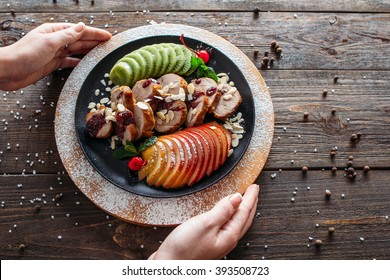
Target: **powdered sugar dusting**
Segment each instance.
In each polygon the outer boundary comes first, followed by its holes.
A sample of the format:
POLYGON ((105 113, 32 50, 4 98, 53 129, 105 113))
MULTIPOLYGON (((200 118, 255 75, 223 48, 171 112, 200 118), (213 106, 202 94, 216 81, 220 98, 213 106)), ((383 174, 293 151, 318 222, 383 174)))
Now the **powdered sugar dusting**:
POLYGON ((264 165, 268 156, 271 146, 273 134, 274 119, 272 102, 267 88, 258 70, 249 59, 239 49, 220 37, 207 31, 193 27, 173 24, 141 26, 116 35, 109 41, 99 46, 86 55, 73 71, 65 85, 59 99, 56 112, 55 129, 56 140, 59 152, 64 165, 72 179, 80 190, 92 201, 102 209, 115 216, 129 222, 141 224, 156 225, 172 225, 179 224, 192 217, 208 210, 223 197, 234 192, 244 192, 247 186, 255 181, 264 165), (175 35, 179 36, 184 33, 187 37, 200 40, 218 49, 226 55, 240 68, 247 80, 253 94, 256 114, 254 132, 249 146, 244 156, 232 172, 216 184, 199 192, 182 197, 170 198, 152 198, 133 194, 115 186, 102 177, 91 165, 83 153, 77 139, 74 118, 77 97, 82 85, 80 77, 86 78, 95 65, 109 53, 118 47, 130 41, 141 39, 145 36, 175 35))

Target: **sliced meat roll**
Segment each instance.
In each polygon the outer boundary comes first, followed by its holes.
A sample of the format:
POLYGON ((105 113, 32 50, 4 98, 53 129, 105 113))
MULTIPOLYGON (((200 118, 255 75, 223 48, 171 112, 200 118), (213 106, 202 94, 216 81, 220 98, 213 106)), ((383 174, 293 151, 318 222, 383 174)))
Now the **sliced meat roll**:
POLYGON ((214 117, 224 121, 232 115, 238 108, 242 102, 242 98, 237 88, 233 87, 228 84, 221 84, 220 86, 219 84, 219 89, 223 94, 220 99, 214 111, 214 117))
POLYGON ((187 118, 187 106, 183 101, 179 100, 174 101, 161 103, 159 108, 156 114, 156 123, 155 127, 156 131, 161 132, 159 133, 166 134, 171 133, 178 130, 183 124, 187 118))
POLYGON ((106 120, 106 111, 108 108, 103 105, 101 105, 98 110, 89 112, 86 116, 86 129, 89 135, 94 138, 106 138, 110 137, 113 130, 113 125, 112 121, 107 118, 106 120))
POLYGON ((135 110, 134 109, 135 103, 134 94, 132 90, 127 86, 120 86, 122 87, 117 87, 112 90, 111 93, 110 100, 111 98, 111 106, 114 110, 118 104, 122 104, 126 108, 131 111, 135 110))
POLYGON ((139 101, 141 102, 137 102, 134 108, 134 113, 135 121, 140 137, 149 137, 153 135, 153 130, 155 126, 155 122, 154 113, 151 107, 148 103, 139 101))
POLYGON ((209 108, 209 101, 207 96, 202 94, 203 95, 200 95, 195 99, 188 103, 188 111, 187 118, 185 123, 186 127, 198 126, 199 125, 203 124, 204 120, 209 108))
POLYGON ((205 94, 208 98, 208 108, 209 106, 208 112, 213 113, 218 102, 222 94, 218 89, 218 85, 213 79, 205 77, 202 77, 202 78, 190 81, 194 86, 194 92, 204 92, 205 94))
POLYGON ((135 141, 139 139, 140 138, 140 134, 136 125, 133 112, 130 111, 126 109, 122 111, 118 111, 115 116, 116 118, 116 128, 115 128, 117 136, 122 140, 123 145, 125 145, 127 140, 128 141, 135 141))
POLYGON ((161 99, 161 95, 160 91, 162 90, 162 86, 155 80, 151 78, 149 79, 144 79, 139 81, 133 86, 132 90, 134 94, 134 98, 136 102, 145 102, 149 103, 153 110, 157 110, 158 104, 161 99))
POLYGON ((156 80, 161 84, 163 92, 164 93, 175 95, 179 94, 180 88, 183 88, 186 93, 188 84, 185 79, 180 76, 176 74, 170 73, 171 74, 166 74, 160 77, 160 78, 156 80))

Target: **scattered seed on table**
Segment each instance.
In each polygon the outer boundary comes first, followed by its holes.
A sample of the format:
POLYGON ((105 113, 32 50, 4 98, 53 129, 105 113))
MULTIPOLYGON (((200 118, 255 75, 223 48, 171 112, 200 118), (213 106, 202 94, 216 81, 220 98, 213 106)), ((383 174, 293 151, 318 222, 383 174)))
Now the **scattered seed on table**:
POLYGON ((322 93, 324 97, 326 97, 328 92, 327 88, 326 90, 325 88, 322 93))
POLYGON ((360 241, 363 242, 366 240, 362 237, 360 237, 360 241))
POLYGON ((306 174, 308 170, 308 167, 307 166, 303 166, 302 169, 302 173, 306 174))
POLYGON ((337 167, 332 167, 332 173, 336 173, 337 169, 337 167))
POLYGON ((338 83, 337 82, 339 78, 340 77, 336 75, 337 76, 334 76, 333 81, 334 83, 338 83))
POLYGON ((328 229, 328 233, 331 235, 335 232, 335 228, 333 227, 329 227, 328 229))
POLYGON ((345 194, 341 194, 341 198, 345 198, 345 194))
POLYGON ((303 117, 305 118, 303 119, 308 119, 309 113, 308 112, 304 112, 303 117))
POLYGON ((322 241, 323 240, 317 239, 315 242, 315 246, 318 247, 319 247, 323 244, 322 241))
POLYGON ((326 188, 325 193, 326 198, 330 198, 331 195, 331 191, 327 189, 326 188))
POLYGON ((352 134, 351 137, 351 141, 354 142, 358 140, 358 138, 357 134, 352 134))
POLYGON ((294 203, 295 202, 295 198, 291 198, 291 202, 294 203))
POLYGON ((366 173, 370 171, 370 167, 368 166, 364 166, 363 171, 366 173))

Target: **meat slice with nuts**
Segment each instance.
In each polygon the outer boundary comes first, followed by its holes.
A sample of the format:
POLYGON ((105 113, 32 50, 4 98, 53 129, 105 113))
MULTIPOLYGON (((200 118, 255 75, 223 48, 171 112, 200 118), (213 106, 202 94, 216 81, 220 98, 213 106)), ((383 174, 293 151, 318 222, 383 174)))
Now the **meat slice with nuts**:
POLYGON ((194 92, 204 92, 205 94, 208 98, 208 112, 213 113, 218 102, 222 94, 218 89, 218 85, 213 79, 205 77, 200 78, 195 80, 190 81, 194 86, 194 92))
POLYGON ((133 112, 124 108, 121 108, 124 106, 118 106, 118 110, 115 115, 116 119, 116 124, 115 131, 117 135, 122 141, 123 145, 125 145, 127 140, 128 141, 134 141, 139 139, 140 138, 140 134, 136 125, 133 112))
POLYGON ((178 130, 183 124, 187 118, 187 106, 183 101, 179 100, 174 100, 169 102, 163 101, 160 106, 156 113, 156 123, 155 127, 156 131, 161 132, 159 133, 166 134, 171 133, 178 130))
POLYGON ((122 87, 117 87, 112 89, 110 98, 111 102, 111 108, 115 110, 117 105, 120 104, 124 105, 125 108, 133 112, 135 104, 134 94, 132 90, 127 86, 120 86, 122 87))
POLYGON ((135 121, 140 137, 151 137, 153 134, 153 130, 155 126, 155 122, 154 113, 151 107, 148 103, 139 101, 141 102, 137 102, 134 108, 134 115, 135 121))
POLYGON ((154 79, 150 78, 151 79, 144 79, 139 81, 133 86, 132 90, 134 94, 134 98, 136 102, 145 102, 149 103, 153 110, 156 110, 158 106, 159 101, 162 99, 160 91, 162 90, 162 86, 154 79))
POLYGON ((108 108, 103 105, 101 105, 98 110, 94 109, 86 115, 86 129, 89 135, 94 138, 106 138, 110 137, 113 130, 113 124, 111 119, 106 116, 106 113, 111 116, 112 112, 113 111, 109 108, 108 108))
POLYGON ((242 98, 237 88, 233 87, 228 84, 221 84, 218 86, 218 90, 223 93, 222 94, 222 95, 218 102, 214 111, 214 117, 224 121, 232 115, 238 108, 242 102, 242 98))
POLYGON ((209 109, 209 100, 207 96, 202 92, 195 92, 193 96, 195 97, 187 104, 188 108, 188 112, 186 121, 185 123, 186 127, 198 126, 199 125, 203 124, 204 120, 205 117, 209 109))
POLYGON ((180 76, 176 74, 170 73, 171 74, 166 74, 160 77, 160 78, 156 80, 161 84, 163 93, 165 94, 166 93, 174 95, 180 94, 179 93, 181 87, 186 93, 188 84, 186 80, 180 76))

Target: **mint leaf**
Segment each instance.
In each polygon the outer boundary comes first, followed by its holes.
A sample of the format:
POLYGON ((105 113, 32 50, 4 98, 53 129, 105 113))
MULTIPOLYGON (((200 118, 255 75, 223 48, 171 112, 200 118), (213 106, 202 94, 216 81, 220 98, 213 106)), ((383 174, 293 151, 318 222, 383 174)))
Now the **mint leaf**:
POLYGON ((128 151, 125 150, 125 147, 123 147, 116 149, 112 154, 115 159, 120 160, 125 158, 132 157, 136 155, 138 155, 138 153, 135 153, 128 151))
POLYGON ((207 67, 206 71, 205 69, 204 72, 204 76, 212 79, 217 82, 218 82, 218 77, 216 73, 212 67, 207 67))
POLYGON ((144 141, 140 146, 138 150, 139 150, 139 154, 140 153, 146 149, 150 146, 151 146, 156 143, 158 139, 157 136, 153 136, 149 138, 144 141))
POLYGON ((124 150, 130 152, 130 153, 134 153, 136 156, 138 153, 137 148, 135 146, 131 141, 126 141, 126 145, 124 146, 124 150))

